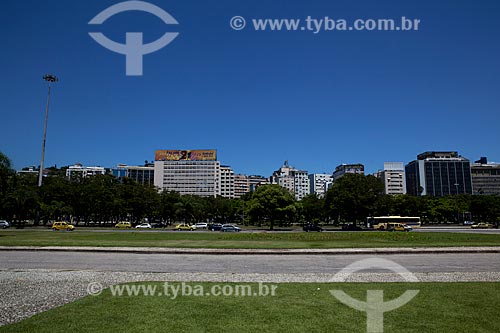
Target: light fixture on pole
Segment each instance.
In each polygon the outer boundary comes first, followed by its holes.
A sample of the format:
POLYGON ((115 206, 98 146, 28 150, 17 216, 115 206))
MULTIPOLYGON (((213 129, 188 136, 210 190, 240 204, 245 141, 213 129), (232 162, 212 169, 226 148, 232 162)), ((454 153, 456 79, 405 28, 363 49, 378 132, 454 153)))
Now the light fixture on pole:
POLYGON ((54 75, 48 74, 43 77, 43 78, 48 84, 48 94, 46 106, 45 120, 44 125, 44 130, 42 148, 42 152, 40 166, 38 183, 38 187, 42 187, 42 183, 44 164, 44 158, 45 152, 46 138, 48 119, 49 106, 50 100, 51 84, 57 82, 58 78, 54 75))

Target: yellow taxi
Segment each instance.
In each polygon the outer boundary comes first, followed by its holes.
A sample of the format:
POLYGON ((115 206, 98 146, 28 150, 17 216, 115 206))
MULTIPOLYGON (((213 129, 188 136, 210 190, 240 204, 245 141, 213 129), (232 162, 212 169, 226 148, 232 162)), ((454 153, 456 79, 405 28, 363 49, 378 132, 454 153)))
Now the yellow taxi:
POLYGON ((399 223, 389 223, 389 231, 399 231, 408 232, 412 230, 412 228, 411 227, 406 225, 407 224, 399 223))
POLYGON ((69 224, 66 222, 54 222, 52 225, 51 229, 55 231, 62 230, 72 231, 76 228, 73 225, 69 224))
POLYGON ((115 228, 124 229, 132 228, 132 226, 130 222, 125 221, 121 221, 119 222, 114 226, 115 228))
POLYGON ((174 229, 178 231, 187 230, 187 231, 191 231, 196 230, 196 226, 187 224, 178 224, 174 229))

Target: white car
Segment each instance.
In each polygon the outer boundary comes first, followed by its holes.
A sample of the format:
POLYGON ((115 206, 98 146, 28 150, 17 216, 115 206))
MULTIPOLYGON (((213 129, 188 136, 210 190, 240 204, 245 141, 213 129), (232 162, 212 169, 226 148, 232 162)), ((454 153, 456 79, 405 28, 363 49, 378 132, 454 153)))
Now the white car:
POLYGON ((1 228, 5 229, 10 227, 9 221, 8 223, 6 220, 0 220, 0 228, 1 228))
POLYGON ((196 223, 195 225, 196 229, 208 229, 208 224, 206 223, 196 223))
POLYGON ((147 223, 142 223, 138 225, 134 228, 141 229, 150 229, 152 228, 151 224, 147 223))

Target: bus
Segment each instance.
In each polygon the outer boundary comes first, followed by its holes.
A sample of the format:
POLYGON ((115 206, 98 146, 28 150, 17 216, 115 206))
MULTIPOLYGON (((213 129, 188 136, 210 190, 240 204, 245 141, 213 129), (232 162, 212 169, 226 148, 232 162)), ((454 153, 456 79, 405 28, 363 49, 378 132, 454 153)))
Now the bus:
POLYGON ((421 225, 420 217, 412 217, 390 216, 381 216, 379 217, 368 217, 366 221, 366 227, 372 228, 376 225, 382 223, 400 223, 408 225, 406 226, 410 226, 413 228, 419 228, 421 225))

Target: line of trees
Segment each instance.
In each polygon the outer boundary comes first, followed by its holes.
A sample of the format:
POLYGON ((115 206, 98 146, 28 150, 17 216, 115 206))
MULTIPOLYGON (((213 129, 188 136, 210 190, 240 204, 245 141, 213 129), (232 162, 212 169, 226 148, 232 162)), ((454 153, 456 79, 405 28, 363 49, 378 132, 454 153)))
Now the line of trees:
POLYGON ((460 223, 472 216, 476 222, 500 222, 500 196, 465 195, 442 197, 417 197, 406 195, 389 196, 383 194, 383 182, 376 177, 360 175, 346 175, 336 181, 322 199, 312 194, 299 201, 287 190, 277 185, 265 185, 239 199, 230 199, 219 197, 182 196, 174 192, 158 192, 156 188, 139 184, 130 179, 118 179, 111 175, 99 175, 70 181, 56 172, 54 176, 45 177, 42 188, 38 188, 36 174, 16 174, 7 156, 0 152, 0 218, 7 219, 18 225, 29 219, 41 224, 57 220, 70 220, 76 224, 110 225, 124 219, 135 223, 145 220, 172 223, 183 222, 187 223, 204 222, 234 223, 266 226, 270 228, 287 226, 293 223, 325 223, 364 222, 368 216, 400 215, 405 216, 420 216, 424 222, 445 222, 460 223))

